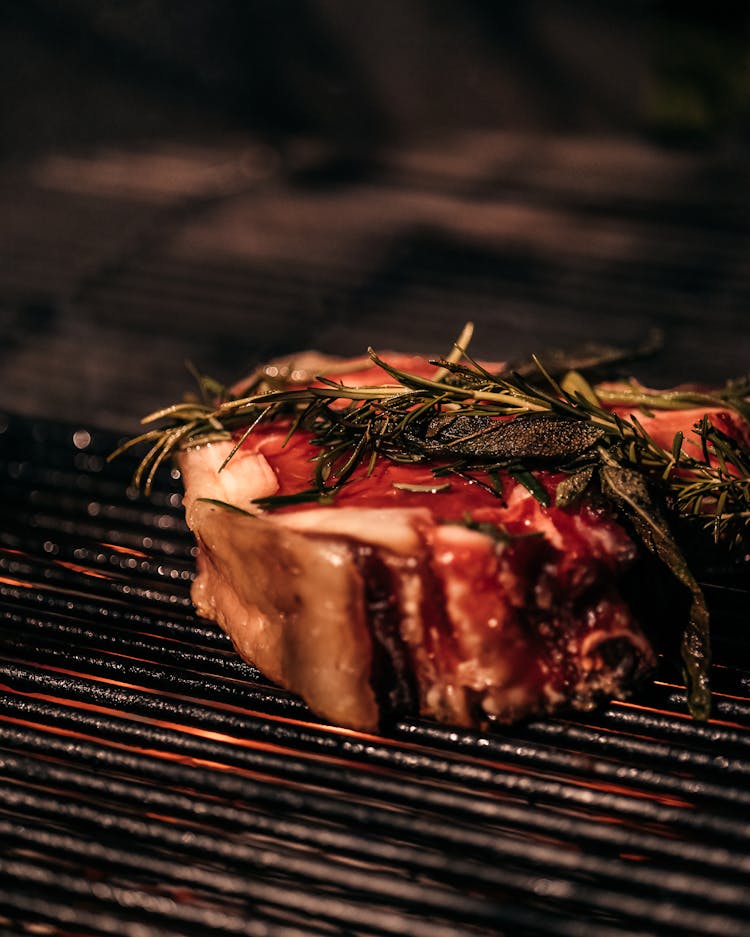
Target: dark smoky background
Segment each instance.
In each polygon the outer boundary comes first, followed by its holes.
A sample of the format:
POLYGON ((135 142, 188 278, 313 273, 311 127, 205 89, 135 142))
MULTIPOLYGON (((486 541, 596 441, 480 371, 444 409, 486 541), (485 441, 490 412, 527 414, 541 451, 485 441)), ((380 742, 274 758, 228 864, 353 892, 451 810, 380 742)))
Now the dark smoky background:
POLYGON ((229 382, 265 358, 308 347, 350 355, 369 345, 443 353, 468 318, 477 324, 474 353, 504 360, 594 341, 633 347, 659 329, 665 344, 652 358, 631 365, 639 377, 657 384, 719 381, 748 369, 750 61, 747 3, 408 0, 244 0, 99 3, 94 0, 7 0, 0 12, 0 403, 8 411, 132 429, 143 412, 179 398, 191 382, 184 361, 229 382))

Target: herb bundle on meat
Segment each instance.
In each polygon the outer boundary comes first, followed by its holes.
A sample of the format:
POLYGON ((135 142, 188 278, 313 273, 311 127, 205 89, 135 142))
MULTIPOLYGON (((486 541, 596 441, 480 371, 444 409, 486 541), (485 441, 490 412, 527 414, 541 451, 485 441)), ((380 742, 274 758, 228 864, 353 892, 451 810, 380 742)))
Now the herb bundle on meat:
MULTIPOLYGON (((148 490, 159 466, 173 454, 220 444, 224 454, 217 471, 224 472, 255 438, 272 429, 282 432, 287 443, 302 435, 310 453, 306 485, 249 498, 241 505, 208 495, 198 498, 220 511, 222 503, 264 518, 285 511, 335 507, 350 482, 375 476, 381 463, 429 470, 434 481, 393 480, 391 486, 434 505, 456 483, 476 485, 503 504, 510 488, 523 487, 544 511, 572 511, 584 501, 608 505, 647 552, 657 558, 685 592, 688 608, 681 646, 690 710, 698 719, 709 716, 709 619, 702 592, 682 548, 683 533, 694 527, 722 549, 742 554, 750 549, 750 388, 747 378, 710 392, 688 389, 653 391, 634 383, 591 384, 582 373, 557 362, 554 373, 534 358, 532 368, 496 371, 474 359, 467 350, 473 328, 468 324, 446 358, 432 361, 430 370, 409 371, 370 350, 367 358, 345 364, 349 374, 375 366, 386 380, 372 386, 349 383, 329 372, 318 375, 293 366, 262 368, 235 393, 199 375, 202 397, 155 412, 145 421, 167 423, 126 443, 119 451, 141 443, 151 444, 134 478, 148 490), (683 425, 666 440, 658 418, 669 413, 697 415, 692 426, 683 425)), ((484 530, 467 511, 463 520, 467 529, 484 530)))

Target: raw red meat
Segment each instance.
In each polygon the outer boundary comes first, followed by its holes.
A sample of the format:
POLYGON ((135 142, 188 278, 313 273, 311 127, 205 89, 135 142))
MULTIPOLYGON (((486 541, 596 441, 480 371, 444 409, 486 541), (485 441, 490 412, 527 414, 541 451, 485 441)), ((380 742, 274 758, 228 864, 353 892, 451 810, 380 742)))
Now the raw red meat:
MULTIPOLYGON (((274 681, 304 697, 314 713, 338 725, 372 731, 387 717, 411 711, 468 727, 493 719, 504 722, 564 708, 589 709, 603 698, 625 696, 655 665, 655 654, 634 613, 628 592, 639 551, 611 508, 585 500, 568 509, 544 506, 521 484, 505 476, 501 499, 482 484, 482 477, 452 477, 444 490, 428 465, 395 463, 381 457, 371 475, 361 465, 330 505, 295 505, 262 512, 252 504, 256 499, 308 489, 313 455, 308 432, 298 431, 287 441, 288 424, 278 421, 259 425, 221 472, 217 470, 233 447, 228 441, 187 449, 180 454, 187 518, 199 544, 198 573, 192 592, 199 613, 220 623, 241 653, 274 681), (228 510, 226 503, 250 514, 228 510)), ((388 377, 369 366, 347 373, 339 367, 339 377, 347 384, 383 383, 388 377)), ((435 371, 419 359, 388 356, 402 367, 435 371)), ((537 478, 552 494, 562 476, 543 471, 537 478)))

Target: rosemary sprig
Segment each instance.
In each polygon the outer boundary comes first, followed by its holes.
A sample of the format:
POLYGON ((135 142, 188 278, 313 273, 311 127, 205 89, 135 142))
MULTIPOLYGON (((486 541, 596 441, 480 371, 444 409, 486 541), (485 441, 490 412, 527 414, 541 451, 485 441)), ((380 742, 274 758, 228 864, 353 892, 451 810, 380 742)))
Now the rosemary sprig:
MULTIPOLYGON (((712 394, 692 390, 656 392, 632 386, 592 389, 580 374, 568 374, 560 383, 537 361, 541 386, 516 373, 492 375, 468 356, 466 345, 472 333, 467 325, 449 357, 434 361, 438 371, 430 378, 405 372, 389 364, 370 349, 368 357, 393 379, 393 383, 353 388, 326 378, 319 379, 320 386, 285 386, 271 391, 253 387, 259 392, 232 398, 223 386, 220 403, 191 401, 167 407, 145 417, 144 424, 167 421, 163 428, 150 430, 122 445, 111 458, 134 446, 149 442, 150 447, 139 465, 133 482, 149 491, 158 467, 178 450, 221 440, 235 440, 225 465, 262 420, 289 420, 289 435, 300 429, 308 431, 316 453, 310 498, 315 500, 341 487, 364 459, 370 472, 381 455, 400 462, 452 463, 452 470, 513 471, 525 479, 536 468, 546 467, 574 472, 599 460, 592 448, 592 431, 601 433, 603 445, 620 464, 638 470, 662 490, 680 518, 711 530, 714 540, 740 543, 750 534, 750 451, 704 418, 686 439, 679 432, 668 450, 655 443, 636 416, 622 418, 606 407, 615 403, 643 407, 650 411, 702 407, 731 409, 743 415, 750 413, 750 380, 730 382, 722 390, 712 394), (487 419, 523 417, 533 437, 544 431, 550 440, 559 440, 564 431, 571 444, 548 447, 557 456, 543 459, 530 444, 508 439, 502 422, 489 434, 487 419), (430 439, 439 421, 460 416, 476 421, 475 429, 440 445, 430 439)), ((222 386, 198 374, 200 388, 222 386)), ((538 484, 529 485, 541 495, 538 484)))

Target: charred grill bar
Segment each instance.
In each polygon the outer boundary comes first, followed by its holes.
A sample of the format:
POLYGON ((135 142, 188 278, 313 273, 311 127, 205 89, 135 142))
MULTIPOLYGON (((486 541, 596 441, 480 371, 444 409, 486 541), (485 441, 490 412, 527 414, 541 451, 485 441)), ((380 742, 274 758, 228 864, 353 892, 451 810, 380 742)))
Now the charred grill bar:
POLYGON ((712 593, 716 611, 715 720, 706 726, 687 718, 681 688, 662 681, 633 701, 586 714, 483 733, 406 719, 381 738, 319 725, 298 700, 266 684, 258 673, 238 660, 221 632, 192 616, 188 594, 193 559, 176 492, 164 482, 148 504, 126 495, 128 463, 102 469, 114 437, 91 431, 84 447, 76 427, 7 417, 0 440, 3 524, 0 533, 0 933, 144 937, 206 933, 282 935, 368 934, 459 935, 506 933, 573 935, 677 934, 746 935, 750 918, 750 786, 750 659, 740 627, 749 597, 741 584, 712 593))

